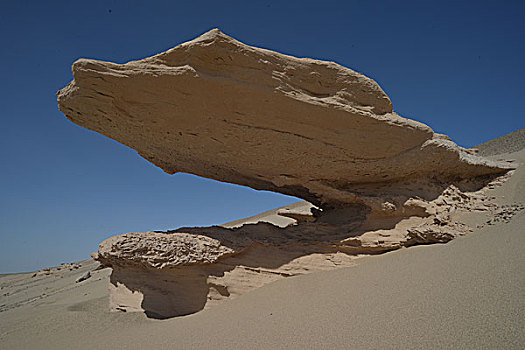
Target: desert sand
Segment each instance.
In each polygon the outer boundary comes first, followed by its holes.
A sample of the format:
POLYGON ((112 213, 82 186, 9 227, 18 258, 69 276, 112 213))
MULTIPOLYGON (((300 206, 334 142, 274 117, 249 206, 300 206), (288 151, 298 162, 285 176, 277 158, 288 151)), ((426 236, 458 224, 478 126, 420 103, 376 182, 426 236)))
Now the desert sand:
POLYGON ((0 278, 1 287, 0 316, 0 345, 6 349, 142 349, 245 349, 358 349, 401 348, 520 349, 525 345, 525 256, 522 250, 525 245, 525 213, 522 209, 525 201, 525 150, 521 131, 490 142, 492 159, 515 159, 519 166, 502 185, 489 189, 499 208, 496 212, 476 211, 463 215, 462 220, 475 228, 472 232, 447 243, 405 248, 379 255, 357 259, 354 266, 282 279, 212 308, 191 315, 163 320, 154 320, 141 313, 108 312, 108 284, 110 268, 99 269, 98 262, 90 260, 32 273, 4 275, 0 278), (499 146, 505 152, 509 146, 518 152, 497 154, 499 146), (74 281, 91 270, 91 277, 81 282, 74 281))

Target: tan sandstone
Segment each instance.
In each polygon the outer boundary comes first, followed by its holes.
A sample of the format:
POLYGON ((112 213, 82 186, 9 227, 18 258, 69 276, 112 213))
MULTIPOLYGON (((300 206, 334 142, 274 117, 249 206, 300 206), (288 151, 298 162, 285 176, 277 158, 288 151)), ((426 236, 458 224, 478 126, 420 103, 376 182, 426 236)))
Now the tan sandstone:
POLYGON ((191 41, 155 56, 122 64, 82 59, 73 64, 74 81, 58 93, 59 107, 71 121, 112 138, 136 150, 142 156, 168 173, 185 172, 213 179, 296 196, 306 201, 240 222, 205 228, 184 228, 166 232, 131 233, 111 238, 101 244, 94 258, 113 268, 111 280, 111 306, 113 310, 144 311, 154 317, 168 317, 195 312, 278 279, 314 271, 350 265, 357 254, 379 253, 416 244, 444 242, 467 232, 469 228, 458 220, 459 214, 471 210, 493 210, 493 206, 484 193, 484 186, 513 167, 510 163, 490 161, 458 146, 446 136, 434 133, 427 125, 396 115, 388 97, 377 83, 361 74, 332 62, 293 57, 245 45, 215 29, 191 41))

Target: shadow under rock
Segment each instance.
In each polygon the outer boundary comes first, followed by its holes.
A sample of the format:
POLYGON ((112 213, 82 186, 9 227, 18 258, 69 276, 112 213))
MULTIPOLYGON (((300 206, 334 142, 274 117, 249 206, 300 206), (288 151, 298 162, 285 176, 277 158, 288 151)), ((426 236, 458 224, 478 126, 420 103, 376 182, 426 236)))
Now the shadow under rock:
POLYGON ((232 247, 237 253, 223 257, 211 264, 204 264, 161 269, 155 269, 147 267, 122 267, 114 266, 110 281, 114 289, 119 289, 120 295, 114 297, 122 304, 114 304, 112 308, 123 311, 140 307, 149 318, 162 319, 191 314, 202 310, 210 300, 210 295, 215 295, 217 299, 230 297, 229 285, 220 281, 223 276, 242 265, 244 276, 228 276, 239 279, 234 282, 236 289, 250 290, 275 279, 295 275, 276 270, 298 258, 314 254, 334 253, 339 250, 335 247, 342 239, 350 237, 364 221, 368 212, 361 206, 341 208, 324 217, 319 217, 317 222, 305 222, 283 228, 264 222, 249 224, 236 228, 225 228, 220 226, 183 228, 167 232, 174 235, 180 232, 207 236, 219 240, 222 245, 232 247), (239 246, 239 242, 246 246, 239 246))
MULTIPOLYGON (((246 268, 247 273, 260 274, 261 269, 268 273, 287 275, 279 272, 266 271, 279 268, 298 258, 312 254, 341 252, 352 254, 351 250, 338 247, 342 239, 358 236, 369 230, 394 228, 405 216, 397 216, 375 221, 372 226, 365 220, 370 209, 363 205, 354 204, 346 207, 328 209, 323 212, 316 212, 316 222, 303 222, 283 228, 264 222, 253 224, 247 224, 237 228, 226 228, 219 226, 182 228, 166 232, 175 235, 180 232, 207 236, 219 240, 222 245, 232 248, 236 253, 221 258, 212 264, 185 266, 166 269, 114 267, 110 282, 116 288, 121 284, 125 286, 133 296, 135 292, 143 298, 139 305, 149 318, 163 319, 191 314, 202 310, 210 300, 210 290, 214 292, 217 298, 228 298, 231 293, 227 284, 213 282, 239 266, 246 268)), ((490 176, 467 182, 434 183, 430 186, 418 187, 418 183, 409 183, 391 188, 375 188, 376 195, 386 197, 400 194, 422 198, 428 201, 435 199, 452 183, 465 192, 478 191, 497 176, 490 176)), ((364 183, 360 189, 354 188, 355 192, 367 193, 370 188, 364 183)), ((127 305, 114 305, 114 308, 124 310, 127 305)), ((251 283, 247 277, 242 283, 251 283)), ((376 254, 382 253, 386 251, 369 252, 376 254)), ((258 287, 247 285, 248 289, 258 287)))
MULTIPOLYGON (((113 288, 121 288, 125 285, 127 297, 122 295, 115 297, 122 303, 113 305, 116 310, 126 311, 129 307, 133 308, 139 305, 148 318, 163 319, 192 314, 202 310, 210 300, 210 294, 214 294, 219 298, 226 298, 230 296, 229 286, 220 282, 214 282, 239 266, 243 266, 247 269, 237 282, 236 287, 253 289, 248 275, 262 275, 260 269, 275 269, 299 257, 320 251, 319 248, 309 247, 296 247, 296 249, 288 250, 266 246, 262 244, 255 244, 241 254, 227 257, 213 264, 196 265, 158 270, 150 268, 126 268, 114 267, 110 279, 113 288), (141 302, 136 298, 142 298, 141 302)), ((123 293, 122 288, 119 293, 123 293)))

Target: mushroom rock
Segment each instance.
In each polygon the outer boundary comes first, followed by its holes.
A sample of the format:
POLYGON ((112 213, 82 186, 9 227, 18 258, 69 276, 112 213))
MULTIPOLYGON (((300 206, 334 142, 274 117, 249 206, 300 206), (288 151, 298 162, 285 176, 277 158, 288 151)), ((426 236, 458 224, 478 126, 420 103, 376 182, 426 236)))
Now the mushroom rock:
POLYGON ((77 60, 72 66, 74 81, 57 93, 60 110, 74 123, 98 132, 134 149, 143 157, 168 173, 185 172, 217 180, 299 197, 307 201, 247 221, 206 228, 189 228, 172 231, 127 234, 104 241, 95 257, 112 268, 112 309, 117 310, 144 310, 153 316, 168 317, 198 311, 214 301, 241 294, 275 279, 308 271, 349 265, 351 254, 380 252, 414 244, 446 241, 468 230, 450 217, 449 213, 486 203, 478 192, 490 181, 513 167, 507 163, 491 161, 458 146, 446 136, 435 133, 429 126, 397 115, 389 98, 375 81, 361 74, 332 62, 290 56, 246 45, 215 29, 156 56, 121 64, 84 59, 77 60))

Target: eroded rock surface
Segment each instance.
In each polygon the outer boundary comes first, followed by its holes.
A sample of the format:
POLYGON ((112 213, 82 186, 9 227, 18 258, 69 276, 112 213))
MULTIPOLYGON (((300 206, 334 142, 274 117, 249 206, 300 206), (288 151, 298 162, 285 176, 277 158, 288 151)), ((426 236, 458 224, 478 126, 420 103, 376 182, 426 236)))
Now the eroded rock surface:
POLYGON ((389 182, 410 177, 468 177, 501 172, 501 165, 470 155, 444 136, 435 134, 427 125, 396 115, 389 99, 376 82, 352 70, 331 62, 289 56, 243 44, 217 30, 212 30, 197 38, 153 57, 121 64, 83 59, 73 63, 74 80, 58 94, 59 107, 71 121, 112 138, 138 151, 142 156, 169 173, 183 172, 263 190, 270 190, 303 198, 317 205, 332 205, 360 201, 352 190, 356 183, 389 182))
POLYGON ((131 233, 111 238, 101 244, 95 258, 114 270, 110 281, 112 310, 145 311, 153 317, 168 317, 192 313, 281 278, 313 271, 351 265, 358 254, 379 253, 411 245, 447 241, 470 230, 455 217, 462 211, 493 209, 482 189, 492 180, 513 167, 511 163, 491 161, 459 147, 446 136, 434 133, 427 125, 396 115, 389 99, 376 82, 336 63, 289 56, 243 44, 217 30, 213 30, 156 56, 122 64, 82 59, 73 64, 74 81, 58 93, 59 107, 71 121, 112 138, 136 150, 142 156, 168 173, 185 172, 213 179, 296 196, 308 201, 242 221, 206 228, 186 228, 165 232, 131 233))
MULTIPOLYGON (((111 238, 101 243, 100 248, 93 258, 113 268, 110 287, 110 306, 112 310, 129 311, 143 311, 151 317, 162 318, 190 314, 215 305, 228 299, 234 298, 266 284, 287 277, 353 265, 358 257, 364 254, 376 254, 420 244, 445 243, 472 230, 460 220, 462 215, 475 210, 496 217, 503 212, 507 221, 521 207, 511 212, 504 207, 499 208, 487 193, 487 187, 464 192, 454 185, 450 185, 436 199, 429 201, 418 199, 422 214, 405 217, 365 217, 356 208, 331 210, 314 218, 315 207, 307 202, 301 202, 246 219, 244 225, 238 221, 221 226, 185 228, 164 232, 148 232, 127 234, 111 238), (287 223, 288 215, 300 215, 299 219, 287 223)), ((499 178, 489 183, 491 187, 498 186, 504 179, 499 178)))

